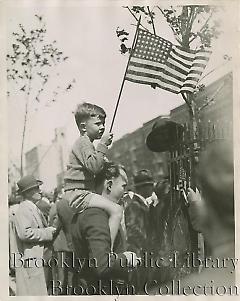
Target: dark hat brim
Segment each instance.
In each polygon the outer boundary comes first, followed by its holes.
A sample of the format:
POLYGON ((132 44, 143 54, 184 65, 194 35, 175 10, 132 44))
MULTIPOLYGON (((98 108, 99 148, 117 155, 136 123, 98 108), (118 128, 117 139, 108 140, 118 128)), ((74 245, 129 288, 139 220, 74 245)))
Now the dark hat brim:
POLYGON ((183 131, 183 126, 177 123, 171 121, 167 121, 162 125, 152 129, 152 130, 149 134, 146 139, 146 144, 149 149, 154 152, 163 152, 168 151, 181 139, 183 131))
POLYGON ((134 186, 137 187, 142 185, 153 184, 154 184, 154 181, 143 181, 145 182, 134 183, 134 186))
POLYGON ((43 184, 43 182, 39 180, 37 180, 37 183, 22 190, 20 189, 17 190, 18 195, 19 194, 21 194, 33 188, 38 187, 43 184))

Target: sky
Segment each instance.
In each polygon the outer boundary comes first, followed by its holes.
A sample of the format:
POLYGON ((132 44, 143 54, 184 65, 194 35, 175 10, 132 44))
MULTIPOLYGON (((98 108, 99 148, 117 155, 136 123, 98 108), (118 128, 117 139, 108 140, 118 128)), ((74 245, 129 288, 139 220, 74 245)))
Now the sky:
MULTIPOLYGON (((103 107, 107 114, 106 129, 109 129, 115 106, 125 70, 128 57, 120 54, 119 49, 120 44, 115 31, 118 26, 130 32, 129 39, 129 45, 133 36, 136 22, 127 10, 118 5, 110 5, 111 1, 102 6, 93 5, 92 2, 67 2, 61 1, 48 2, 43 1, 36 6, 36 1, 9 1, 6 17, 7 25, 7 50, 13 42, 11 33, 17 29, 19 22, 27 28, 31 28, 37 24, 35 14, 43 16, 47 25, 47 40, 51 42, 56 39, 58 47, 70 58, 52 74, 51 87, 42 97, 42 103, 35 112, 36 104, 30 109, 27 127, 25 152, 39 144, 49 145, 54 137, 54 129, 63 126, 67 128, 67 142, 70 146, 77 137, 78 133, 72 113, 78 103, 85 101, 97 104, 103 107), (43 104, 52 96, 47 92, 59 85, 64 86, 73 79, 77 80, 69 93, 62 93, 55 103, 48 107, 43 104)), ((183 103, 181 96, 159 89, 153 89, 148 86, 135 84, 125 81, 123 91, 113 130, 114 141, 142 126, 146 122, 157 116, 169 114, 170 110, 183 103)), ((11 93, 8 101, 9 139, 9 153, 11 158, 17 162, 20 157, 21 138, 23 125, 24 111, 24 99, 22 94, 16 92, 13 85, 9 84, 8 89, 11 93)), ((213 52, 206 72, 223 63, 222 54, 231 54, 233 46, 232 42, 236 30, 231 11, 226 8, 220 13, 221 21, 222 36, 214 43, 213 52)), ((156 21, 156 28, 157 34, 174 43, 174 37, 164 18, 159 15, 156 21)), ((209 76, 206 81, 207 84, 211 80, 209 76)))

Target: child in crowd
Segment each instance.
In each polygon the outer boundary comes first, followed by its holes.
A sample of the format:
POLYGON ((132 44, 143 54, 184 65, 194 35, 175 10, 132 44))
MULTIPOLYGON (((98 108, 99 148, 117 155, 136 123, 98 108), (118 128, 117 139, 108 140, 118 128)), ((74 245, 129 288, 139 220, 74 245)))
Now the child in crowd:
POLYGON ((88 103, 83 103, 78 105, 75 115, 75 120, 80 133, 80 136, 74 144, 69 157, 69 163, 66 174, 64 178, 65 186, 65 197, 68 201, 70 206, 77 212, 80 212, 89 207, 95 207, 103 209, 109 214, 109 224, 111 239, 111 249, 113 249, 113 245, 118 231, 122 216, 122 207, 103 197, 95 193, 95 176, 103 167, 106 160, 105 156, 108 150, 108 146, 112 143, 113 134, 109 133, 103 135, 105 128, 105 123, 106 113, 102 108, 96 105, 88 103), (101 139, 96 148, 93 146, 93 140, 101 139))

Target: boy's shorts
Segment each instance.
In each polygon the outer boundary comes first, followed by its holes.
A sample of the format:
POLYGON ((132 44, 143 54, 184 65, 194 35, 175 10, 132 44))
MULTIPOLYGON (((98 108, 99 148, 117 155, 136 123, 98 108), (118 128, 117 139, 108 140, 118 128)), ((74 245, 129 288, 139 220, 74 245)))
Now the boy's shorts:
POLYGON ((93 193, 89 191, 79 189, 75 189, 73 190, 69 190, 65 191, 64 196, 63 196, 68 202, 71 208, 73 208, 74 211, 79 213, 84 211, 87 208, 90 201, 94 193, 93 193))

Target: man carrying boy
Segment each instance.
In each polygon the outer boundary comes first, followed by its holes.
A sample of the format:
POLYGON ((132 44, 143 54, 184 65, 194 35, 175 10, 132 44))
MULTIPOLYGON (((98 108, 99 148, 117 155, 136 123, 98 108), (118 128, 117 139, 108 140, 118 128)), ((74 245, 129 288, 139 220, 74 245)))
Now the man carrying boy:
POLYGON ((65 184, 65 193, 64 197, 68 200, 69 204, 74 210, 76 212, 81 212, 89 207, 95 207, 103 209, 109 214, 109 224, 111 239, 111 250, 116 237, 121 220, 122 214, 122 207, 95 193, 95 175, 101 171, 103 167, 108 147, 112 142, 113 135, 110 133, 103 135, 105 128, 105 123, 106 113, 102 108, 96 105, 88 103, 83 103, 78 106, 75 115, 75 120, 80 133, 80 136, 74 144, 70 153, 68 169, 64 178, 65 184), (101 139, 95 150, 93 143, 93 141, 101 139))
MULTIPOLYGON (((135 268, 140 261, 134 252, 126 251, 126 247, 125 236, 122 227, 120 226, 114 245, 114 253, 110 254, 110 245, 111 243, 107 212, 98 208, 89 208, 83 212, 74 216, 71 225, 71 230, 74 253, 76 258, 76 268, 81 267, 77 278, 85 280, 84 294, 79 286, 83 287, 82 283, 76 285, 75 294, 103 295, 120 294, 134 294, 136 290, 129 285, 128 281, 129 269, 135 268)), ((97 192, 114 204, 118 203, 125 191, 128 181, 126 173, 123 167, 108 161, 102 170, 96 177, 96 188, 97 192)))

